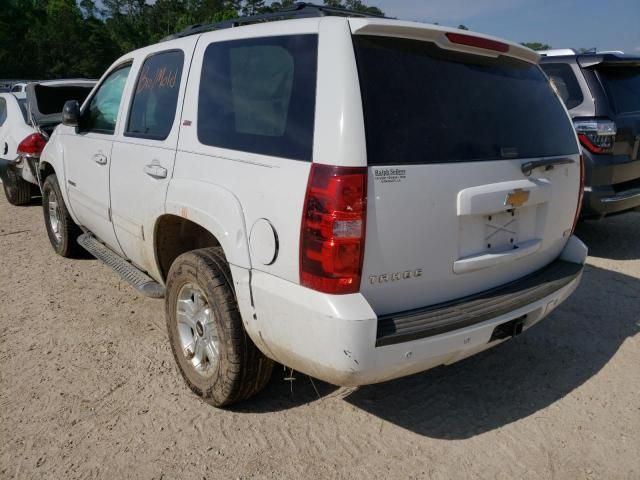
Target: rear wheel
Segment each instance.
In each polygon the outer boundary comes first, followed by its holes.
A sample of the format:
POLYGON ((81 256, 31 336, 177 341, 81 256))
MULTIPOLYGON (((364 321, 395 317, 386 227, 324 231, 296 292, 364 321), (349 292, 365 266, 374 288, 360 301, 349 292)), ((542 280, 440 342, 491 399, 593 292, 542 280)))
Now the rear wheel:
POLYGON ((17 206, 26 204, 31 200, 32 192, 32 185, 23 179, 15 168, 9 167, 6 173, 6 180, 3 184, 3 188, 7 199, 10 204, 17 206))
POLYGON ((262 354, 253 343, 244 329, 235 297, 230 271, 222 250, 218 248, 208 248, 182 254, 172 265, 167 279, 166 308, 167 328, 173 355, 186 382, 195 393, 213 405, 219 407, 242 401, 254 395, 264 388, 271 376, 273 362, 262 354))
POLYGON ((45 224, 49 239, 52 246, 58 255, 69 258, 78 255, 80 248, 76 241, 81 232, 80 228, 75 224, 68 211, 64 202, 59 186, 56 175, 52 174, 45 179, 42 190, 43 209, 45 224))

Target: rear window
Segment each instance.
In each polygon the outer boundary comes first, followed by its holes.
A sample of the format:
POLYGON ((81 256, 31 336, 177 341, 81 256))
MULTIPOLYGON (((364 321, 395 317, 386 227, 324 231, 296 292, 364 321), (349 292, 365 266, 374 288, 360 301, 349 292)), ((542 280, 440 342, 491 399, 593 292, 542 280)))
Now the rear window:
POLYGON ((213 43, 207 47, 204 55, 198 106, 198 138, 203 144, 235 150, 293 159, 310 161, 312 157, 317 65, 317 35, 292 35, 213 43))
POLYGON ((615 112, 619 114, 633 112, 640 112, 640 68, 611 67, 598 70, 599 75, 609 99, 611 105, 615 112))
POLYGON ((65 103, 70 100, 77 100, 81 105, 94 87, 92 86, 54 86, 36 85, 34 89, 38 111, 43 115, 60 114, 65 103))
POLYGON ((568 109, 574 108, 582 103, 584 99, 582 92, 576 77, 570 65, 559 63, 553 64, 545 64, 541 65, 542 68, 556 87, 561 98, 568 109))
POLYGON ((405 39, 369 36, 354 36, 362 92, 369 165, 441 163, 553 156, 575 154, 578 150, 573 128, 561 103, 538 66, 507 57, 489 58, 442 50, 432 43, 405 39))

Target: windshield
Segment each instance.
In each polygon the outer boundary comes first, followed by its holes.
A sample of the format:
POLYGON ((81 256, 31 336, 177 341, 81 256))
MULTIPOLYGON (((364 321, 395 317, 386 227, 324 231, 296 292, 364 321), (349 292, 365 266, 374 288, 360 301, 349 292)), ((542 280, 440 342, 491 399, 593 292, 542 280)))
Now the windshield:
POLYGON ((640 67, 611 67, 609 68, 603 68, 598 70, 599 76, 607 94, 610 103, 615 112, 619 114, 633 112, 640 112, 640 67))
POLYGON ((360 77, 367 138, 368 164, 424 164, 554 156, 576 154, 578 150, 574 132, 563 105, 538 66, 505 56, 494 58, 458 53, 441 49, 432 43, 407 39, 371 36, 355 36, 354 40, 360 77))

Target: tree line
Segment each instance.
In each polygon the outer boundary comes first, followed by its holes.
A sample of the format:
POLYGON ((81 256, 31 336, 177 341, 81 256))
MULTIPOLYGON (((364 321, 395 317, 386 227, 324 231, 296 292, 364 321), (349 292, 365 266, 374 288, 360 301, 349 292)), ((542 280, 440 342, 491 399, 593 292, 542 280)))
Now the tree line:
MULTIPOLYGON (((192 24, 215 22, 241 16, 272 12, 284 7, 291 6, 296 0, 267 1, 263 0, 157 0, 151 3, 146 0, 2 0, 0 11, 0 78, 31 79, 69 78, 74 77, 98 78, 115 59, 127 52, 153 43, 192 24)), ((382 15, 382 11, 376 7, 366 5, 362 0, 324 0, 325 5, 341 7, 382 15)))

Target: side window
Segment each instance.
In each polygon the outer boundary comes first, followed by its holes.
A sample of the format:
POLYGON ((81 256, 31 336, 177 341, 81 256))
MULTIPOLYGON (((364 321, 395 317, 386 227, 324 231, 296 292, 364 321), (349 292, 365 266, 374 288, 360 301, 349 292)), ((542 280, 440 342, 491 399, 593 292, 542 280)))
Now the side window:
POLYGON ((566 105, 567 109, 571 109, 581 104, 584 99, 580 86, 574 73, 570 65, 561 63, 542 64, 541 67, 548 76, 555 86, 561 98, 566 105))
POLYGON ((317 54, 317 35, 295 35, 251 39, 213 43, 208 46, 204 55, 199 91, 197 132, 199 140, 204 144, 224 148, 298 160, 310 161, 312 157, 316 88, 317 54))
POLYGON ((101 133, 110 134, 114 133, 119 108, 124 89, 131 66, 130 64, 121 67, 111 73, 104 81, 91 99, 89 104, 82 113, 82 117, 80 121, 80 130, 85 132, 90 131, 101 133))
POLYGON ((142 65, 136 85, 125 136, 162 140, 166 139, 172 128, 175 118, 182 71, 184 60, 184 55, 182 51, 176 50, 154 54, 147 58, 142 65))
POLYGON ((11 90, 12 93, 20 93, 22 91, 22 87, 19 85, 15 85, 11 90))
POLYGON ((6 101, 4 98, 0 98, 0 126, 2 126, 5 122, 7 118, 7 108, 6 101))

